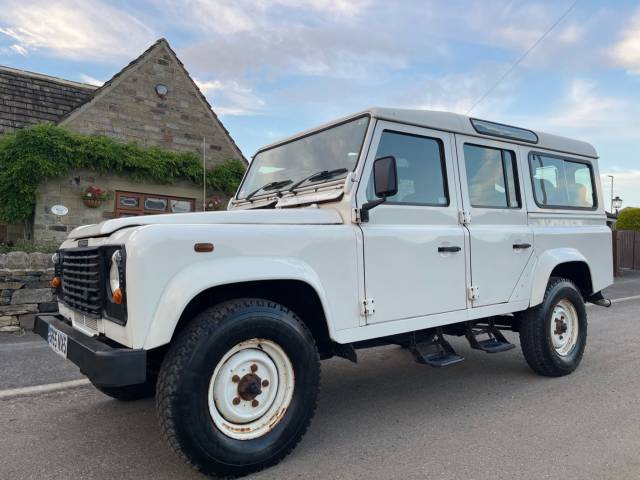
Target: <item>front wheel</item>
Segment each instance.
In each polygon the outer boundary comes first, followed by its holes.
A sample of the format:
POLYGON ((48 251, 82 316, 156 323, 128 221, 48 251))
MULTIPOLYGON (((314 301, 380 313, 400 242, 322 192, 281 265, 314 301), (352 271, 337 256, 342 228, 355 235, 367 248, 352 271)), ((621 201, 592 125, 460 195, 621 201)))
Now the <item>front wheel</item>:
POLYGON ((164 359, 158 381, 156 399, 159 419, 165 438, 186 462, 203 473, 224 476, 244 475, 275 464, 287 455, 298 443, 309 425, 316 407, 320 373, 319 358, 313 337, 303 322, 284 306, 263 299, 240 299, 223 303, 202 312, 180 333, 164 359))
POLYGON ((526 311, 521 315, 520 328, 521 347, 526 360, 530 367, 540 375, 556 377, 570 374, 576 369, 582 358, 586 344, 587 336, 587 317, 584 301, 579 291, 571 281, 563 278, 552 278, 547 287, 544 299, 542 303, 526 311))

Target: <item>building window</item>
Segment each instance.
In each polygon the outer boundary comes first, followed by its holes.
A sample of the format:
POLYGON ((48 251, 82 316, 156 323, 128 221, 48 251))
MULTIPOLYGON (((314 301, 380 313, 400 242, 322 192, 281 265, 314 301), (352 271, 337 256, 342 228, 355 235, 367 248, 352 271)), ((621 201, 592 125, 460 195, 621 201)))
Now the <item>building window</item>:
POLYGON ((518 186, 515 156, 514 151, 468 144, 464 144, 464 156, 468 189, 471 206, 483 208, 521 208, 520 194, 518 186))
POLYGON ((587 162, 564 158, 538 153, 531 153, 529 157, 535 199, 538 206, 545 208, 586 209, 595 209, 597 205, 596 195, 594 185, 594 177, 591 164, 587 162))
POLYGON ((195 199, 191 198, 171 197, 172 196, 116 191, 115 213, 115 217, 127 217, 145 215, 173 213, 185 213, 195 211, 195 199))

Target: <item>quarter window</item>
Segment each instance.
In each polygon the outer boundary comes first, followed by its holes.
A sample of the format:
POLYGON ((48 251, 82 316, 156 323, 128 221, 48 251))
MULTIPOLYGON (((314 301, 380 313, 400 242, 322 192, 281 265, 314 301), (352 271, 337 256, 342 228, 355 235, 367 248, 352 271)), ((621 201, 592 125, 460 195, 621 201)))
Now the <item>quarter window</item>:
POLYGON ((520 195, 517 178, 517 169, 514 151, 468 144, 464 144, 464 156, 468 189, 471 205, 475 207, 496 208, 520 208, 521 204, 520 195))
POLYGON ((593 174, 591 165, 585 162, 569 160, 565 158, 555 157, 544 154, 531 153, 530 160, 533 188, 536 202, 540 207, 579 208, 591 209, 596 207, 595 191, 593 185, 593 174))
MULTIPOLYGON (((390 131, 383 131, 376 154, 376 158, 392 155, 396 158, 396 162, 398 174, 398 194, 387 198, 387 203, 444 206, 450 205, 447 187, 442 142, 437 139, 390 131)), ((375 197, 373 190, 373 176, 368 183, 367 196, 372 201, 375 197)))

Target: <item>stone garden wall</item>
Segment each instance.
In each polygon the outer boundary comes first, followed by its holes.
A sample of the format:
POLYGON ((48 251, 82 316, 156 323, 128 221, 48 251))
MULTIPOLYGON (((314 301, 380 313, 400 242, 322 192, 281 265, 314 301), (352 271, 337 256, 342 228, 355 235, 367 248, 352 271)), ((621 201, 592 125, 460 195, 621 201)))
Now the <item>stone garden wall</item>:
POLYGON ((38 313, 49 313, 57 311, 57 304, 54 299, 49 283, 54 273, 51 254, 37 253, 12 252, 5 254, 0 254, 0 332, 8 332, 19 331, 21 327, 27 329, 32 328, 34 316, 38 313))

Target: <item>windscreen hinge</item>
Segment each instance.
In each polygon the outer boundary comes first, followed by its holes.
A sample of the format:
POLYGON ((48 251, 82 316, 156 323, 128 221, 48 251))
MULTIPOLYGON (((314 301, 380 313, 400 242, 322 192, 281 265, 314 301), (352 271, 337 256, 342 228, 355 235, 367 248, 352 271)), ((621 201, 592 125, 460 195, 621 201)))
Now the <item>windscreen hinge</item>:
POLYGON ((361 209, 359 208, 354 208, 352 211, 352 222, 358 224, 362 223, 362 218, 361 209))

